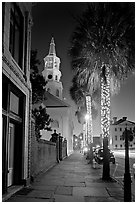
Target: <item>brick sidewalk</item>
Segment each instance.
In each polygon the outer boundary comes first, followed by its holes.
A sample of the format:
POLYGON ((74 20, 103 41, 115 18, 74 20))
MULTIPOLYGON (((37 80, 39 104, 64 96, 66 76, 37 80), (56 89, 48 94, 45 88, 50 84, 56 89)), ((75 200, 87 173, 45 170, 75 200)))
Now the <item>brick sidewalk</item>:
POLYGON ((14 195, 8 200, 5 202, 123 202, 124 195, 123 194, 123 190, 121 186, 115 181, 107 182, 102 181, 101 177, 102 175, 102 170, 100 166, 96 166, 94 169, 87 161, 83 155, 78 152, 74 152, 74 153, 64 160, 62 161, 47 172, 44 173, 37 177, 34 183, 29 187, 25 188, 18 192, 14 195))

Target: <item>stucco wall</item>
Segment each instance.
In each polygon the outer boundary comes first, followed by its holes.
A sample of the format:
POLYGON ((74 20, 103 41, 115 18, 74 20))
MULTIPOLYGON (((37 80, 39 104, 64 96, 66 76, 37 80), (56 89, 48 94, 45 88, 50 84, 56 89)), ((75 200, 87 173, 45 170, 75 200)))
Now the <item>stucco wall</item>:
POLYGON ((57 120, 59 123, 59 127, 51 128, 53 129, 52 132, 49 133, 45 131, 45 133, 43 130, 42 134, 42 138, 45 139, 49 138, 49 134, 50 136, 53 132, 55 128, 57 132, 57 133, 61 133, 61 137, 62 136, 67 139, 67 154, 70 155, 72 153, 73 149, 73 124, 71 115, 70 110, 70 108, 68 107, 62 107, 60 108, 46 108, 47 112, 53 120, 57 120))

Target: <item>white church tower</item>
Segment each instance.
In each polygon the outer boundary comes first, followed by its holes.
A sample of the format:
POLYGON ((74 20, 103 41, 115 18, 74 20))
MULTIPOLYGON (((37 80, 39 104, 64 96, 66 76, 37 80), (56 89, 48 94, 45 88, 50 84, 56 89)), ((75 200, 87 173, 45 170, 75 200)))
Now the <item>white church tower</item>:
POLYGON ((45 79, 48 83, 46 85, 46 90, 52 94, 53 95, 57 97, 62 100, 62 91, 63 89, 61 80, 60 82, 61 74, 61 73, 59 69, 60 67, 60 57, 59 59, 56 55, 55 45, 53 37, 52 37, 49 50, 49 54, 44 58, 44 71, 43 69, 42 74, 45 79))

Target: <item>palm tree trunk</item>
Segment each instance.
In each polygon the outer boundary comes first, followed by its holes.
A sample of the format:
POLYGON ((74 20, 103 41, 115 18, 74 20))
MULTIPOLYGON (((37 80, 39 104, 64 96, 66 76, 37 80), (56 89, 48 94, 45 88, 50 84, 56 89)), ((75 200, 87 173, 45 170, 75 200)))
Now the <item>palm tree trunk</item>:
POLYGON ((92 118, 92 113, 91 104, 92 106, 91 96, 88 96, 87 94, 86 99, 87 113, 89 116, 89 118, 87 122, 87 126, 88 130, 87 128, 88 135, 88 139, 87 137, 88 143, 88 145, 90 149, 89 153, 89 157, 90 163, 93 163, 93 148, 92 150, 93 144, 93 133, 92 118))
MULTIPOLYGON (((108 143, 110 135, 110 68, 108 66, 104 65, 102 69, 106 69, 105 70, 102 76, 101 81, 101 129, 103 140, 103 172, 102 179, 106 180, 110 179, 110 171, 109 160, 108 143)), ((102 71, 103 73, 103 70, 102 71)))

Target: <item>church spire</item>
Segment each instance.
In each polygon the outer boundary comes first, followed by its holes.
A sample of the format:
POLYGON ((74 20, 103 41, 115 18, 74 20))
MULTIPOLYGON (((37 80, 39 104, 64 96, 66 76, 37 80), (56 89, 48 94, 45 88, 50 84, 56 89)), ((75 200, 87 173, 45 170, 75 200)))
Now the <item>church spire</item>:
POLYGON ((56 56, 55 46, 54 39, 53 37, 52 37, 49 49, 49 54, 44 58, 44 62, 45 66, 43 71, 42 72, 43 77, 44 77, 46 82, 47 82, 46 86, 46 90, 47 90, 53 95, 61 99, 62 101, 62 93, 63 89, 62 82, 60 80, 62 73, 61 75, 60 66, 60 58, 56 56))
POLYGON ((56 56, 55 46, 54 39, 53 37, 52 37, 49 50, 49 55, 53 55, 56 56))

